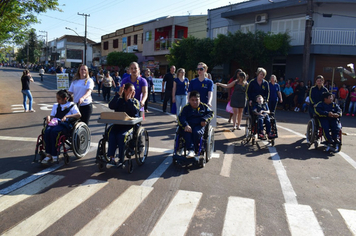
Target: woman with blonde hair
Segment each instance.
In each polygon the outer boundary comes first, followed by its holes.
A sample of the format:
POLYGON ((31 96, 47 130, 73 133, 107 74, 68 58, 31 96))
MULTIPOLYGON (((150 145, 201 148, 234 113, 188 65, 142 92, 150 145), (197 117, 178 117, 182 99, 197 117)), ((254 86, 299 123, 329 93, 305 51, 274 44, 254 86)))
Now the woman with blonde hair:
POLYGON ((86 65, 81 65, 77 71, 70 86, 69 90, 68 90, 70 94, 73 94, 74 98, 74 102, 78 105, 80 113, 81 113, 81 120, 88 125, 89 124, 89 120, 92 113, 92 98, 91 94, 94 87, 94 81, 89 77, 89 73, 88 68, 86 65))
POLYGON ((179 114, 181 110, 187 103, 187 91, 189 86, 189 82, 188 78, 185 77, 185 69, 180 67, 177 71, 177 78, 174 79, 172 93, 172 102, 177 104, 176 105, 176 116, 178 117, 179 114))

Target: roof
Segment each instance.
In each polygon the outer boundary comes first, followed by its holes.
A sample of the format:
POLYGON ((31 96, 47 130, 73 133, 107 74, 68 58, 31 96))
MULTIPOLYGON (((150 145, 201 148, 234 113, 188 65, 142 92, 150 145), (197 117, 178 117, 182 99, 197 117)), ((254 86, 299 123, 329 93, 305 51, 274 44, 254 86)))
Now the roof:
MULTIPOLYGON (((78 43, 83 43, 85 38, 84 36, 70 35, 65 35, 63 36, 59 38, 58 37, 58 41, 64 39, 66 39, 68 43, 69 42, 78 43)), ((95 44, 96 42, 87 38, 87 43, 91 44, 95 44)))

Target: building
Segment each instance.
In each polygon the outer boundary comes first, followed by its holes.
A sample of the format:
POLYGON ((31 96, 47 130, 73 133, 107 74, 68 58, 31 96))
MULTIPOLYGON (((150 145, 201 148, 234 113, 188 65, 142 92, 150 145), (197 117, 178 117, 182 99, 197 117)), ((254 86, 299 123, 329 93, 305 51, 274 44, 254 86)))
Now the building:
MULTIPOLYGON (((291 37, 291 48, 288 56, 284 57, 273 58, 268 65, 264 65, 269 73, 275 73, 278 77, 283 76, 288 79, 289 78, 302 77, 303 63, 304 44, 306 28, 306 22, 310 21, 312 28, 310 42, 310 60, 307 78, 313 82, 316 75, 321 74, 327 79, 332 79, 332 73, 330 68, 343 67, 348 70, 352 70, 346 66, 352 63, 356 64, 356 12, 352 9, 356 9, 356 1, 352 0, 252 0, 244 2, 222 7, 208 11, 208 37, 214 38, 219 34, 225 34, 239 30, 243 32, 259 30, 267 32, 278 33, 288 32, 291 37), (311 8, 308 12, 308 2, 311 8)), ((342 82, 340 73, 335 73, 335 80, 339 86, 342 82)), ((224 69, 231 74, 235 68, 224 69)), ((349 76, 344 74, 345 78, 352 78, 349 76)))
MULTIPOLYGON (((50 61, 49 59, 50 64, 59 65, 66 67, 76 67, 80 64, 83 64, 84 58, 84 48, 85 44, 84 41, 85 37, 70 35, 64 35, 64 36, 48 42, 48 46, 50 61)), ((92 63, 93 53, 92 46, 95 42, 87 38, 86 61, 86 65, 90 66, 92 63)))
POLYGON ((101 43, 95 43, 97 44, 93 44, 92 47, 93 54, 92 55, 92 65, 93 67, 97 67, 101 65, 101 43))
POLYGON ((143 48, 144 48, 142 56, 144 56, 143 69, 148 68, 157 72, 162 75, 167 73, 169 65, 165 56, 169 54, 169 50, 172 45, 180 40, 189 36, 194 36, 200 38, 206 38, 206 23, 207 15, 200 15, 198 16, 172 16, 163 17, 147 22, 143 26, 144 35, 143 48))

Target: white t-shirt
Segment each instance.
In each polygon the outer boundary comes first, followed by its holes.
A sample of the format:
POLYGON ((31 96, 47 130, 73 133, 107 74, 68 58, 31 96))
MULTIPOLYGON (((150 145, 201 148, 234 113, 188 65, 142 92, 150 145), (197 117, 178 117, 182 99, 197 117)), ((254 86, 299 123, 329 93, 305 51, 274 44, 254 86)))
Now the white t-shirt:
MULTIPOLYGON (((68 102, 64 104, 60 104, 60 106, 62 111, 74 104, 74 105, 69 111, 66 115, 70 115, 79 113, 79 110, 77 106, 74 102, 68 102)), ((50 116, 54 116, 53 117, 56 115, 58 106, 59 104, 57 103, 56 102, 53 106, 50 116)))
MULTIPOLYGON (((92 79, 90 78, 86 79, 73 80, 68 91, 72 93, 73 93, 74 98, 74 102, 77 104, 78 103, 80 98, 86 93, 88 89, 93 90, 94 86, 94 83, 92 79)), ((80 106, 88 105, 92 103, 92 99, 91 95, 85 99, 84 100, 84 101, 80 106)))

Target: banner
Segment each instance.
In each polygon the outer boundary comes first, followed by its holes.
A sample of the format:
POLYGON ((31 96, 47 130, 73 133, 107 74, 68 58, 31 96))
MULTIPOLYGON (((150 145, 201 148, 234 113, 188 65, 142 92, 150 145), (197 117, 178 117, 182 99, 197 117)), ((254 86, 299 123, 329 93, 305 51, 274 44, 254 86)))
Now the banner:
POLYGON ((153 80, 154 88, 155 92, 161 92, 162 90, 162 85, 163 79, 161 78, 153 78, 153 80))
POLYGON ((68 73, 62 73, 60 74, 56 74, 57 82, 57 90, 66 89, 68 90, 69 88, 69 78, 68 73))

